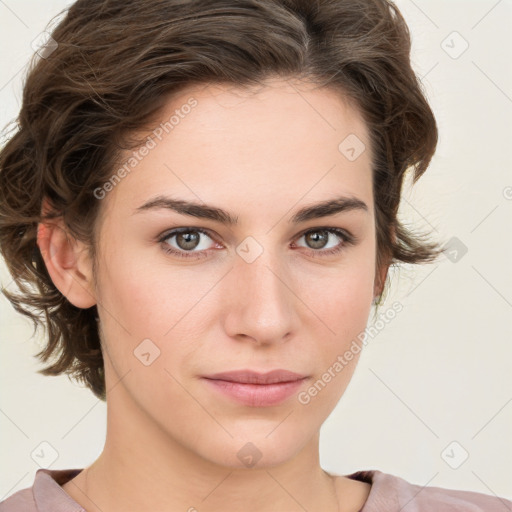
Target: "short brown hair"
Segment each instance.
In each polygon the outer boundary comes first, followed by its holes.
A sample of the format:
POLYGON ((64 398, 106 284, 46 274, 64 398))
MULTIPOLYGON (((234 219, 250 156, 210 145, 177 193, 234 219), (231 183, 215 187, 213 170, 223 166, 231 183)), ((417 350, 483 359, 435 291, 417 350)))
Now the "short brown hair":
POLYGON ((403 177, 412 168, 414 184, 426 170, 434 153, 438 136, 436 121, 410 63, 411 38, 404 19, 390 0, 77 0, 51 33, 58 46, 41 59, 34 56, 27 71, 22 105, 13 134, 0 152, 0 249, 20 293, 3 292, 15 309, 46 329, 45 346, 37 355, 41 361, 57 360, 38 372, 47 375, 67 374, 84 383, 102 400, 107 400, 96 306, 86 309, 75 308, 53 284, 36 243, 38 224, 46 218, 61 217, 72 235, 87 244, 94 259, 100 203, 92 192, 110 178, 120 149, 128 144, 126 136, 144 126, 165 98, 192 84, 227 83, 236 86, 258 85, 270 77, 295 77, 337 90, 357 106, 369 129, 373 158, 372 165, 377 237, 377 264, 432 262, 442 251, 437 243, 429 242, 425 235, 413 234, 397 220, 403 177), (53 213, 45 217, 41 213, 43 197, 49 200, 53 213))

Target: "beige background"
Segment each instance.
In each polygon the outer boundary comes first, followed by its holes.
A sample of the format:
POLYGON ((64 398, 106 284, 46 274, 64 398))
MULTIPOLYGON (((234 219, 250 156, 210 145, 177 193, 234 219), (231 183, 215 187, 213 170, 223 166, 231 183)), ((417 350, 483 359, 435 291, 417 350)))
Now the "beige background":
MULTIPOLYGON (((393 272, 391 292, 381 310, 382 315, 397 300, 404 309, 369 339, 349 388, 323 427, 321 442, 321 463, 326 470, 343 475, 361 469, 380 469, 417 484, 470 490, 512 498, 512 254, 512 66, 512 0, 401 0, 396 2, 409 24, 413 38, 412 60, 436 115, 440 130, 440 144, 429 171, 412 190, 406 189, 401 216, 421 228, 429 228, 442 240, 458 239, 450 247, 468 248, 455 262, 444 256, 435 264, 393 272)), ((33 339, 31 324, 15 312, 6 299, 1 295, 0 370, 0 499, 30 485, 39 466, 30 454, 43 451, 50 468, 81 468, 93 461, 101 451, 105 435, 106 405, 65 377, 44 377, 35 373, 39 367, 33 356, 41 339, 33 339)), ((2 127, 16 115, 20 102, 23 68, 32 52, 31 43, 56 13, 69 3, 61 0, 0 0, 0 123, 2 127)), ((4 287, 13 288, 4 264, 0 260, 0 276, 4 287)))

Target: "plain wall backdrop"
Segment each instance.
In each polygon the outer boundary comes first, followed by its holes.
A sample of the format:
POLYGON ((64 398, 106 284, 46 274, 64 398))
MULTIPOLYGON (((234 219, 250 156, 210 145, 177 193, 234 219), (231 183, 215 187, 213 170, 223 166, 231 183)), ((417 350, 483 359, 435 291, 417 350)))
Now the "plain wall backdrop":
MULTIPOLYGON (((512 152, 512 0, 400 0, 396 2, 408 23, 413 39, 412 60, 437 119, 440 133, 439 147, 428 171, 415 187, 406 186, 400 216, 419 230, 431 230, 435 237, 447 242, 449 250, 435 263, 391 272, 392 286, 377 318, 369 317, 369 324, 375 325, 347 391, 321 430, 321 463, 325 470, 344 475, 361 469, 379 469, 420 485, 470 490, 512 499, 512 152), (393 302, 398 301, 404 308, 390 320, 393 302)), ((41 333, 32 338, 32 323, 15 312, 8 301, 0 295, 1 330, 0 335, 0 500, 32 484, 36 470, 43 466, 53 469, 86 467, 100 454, 105 437, 106 405, 64 376, 47 378, 35 372, 42 367, 33 356, 41 347, 41 333)), ((0 0, 0 124, 2 128, 18 114, 24 70, 33 51, 30 45, 54 15, 71 3, 61 0, 0 0)), ((0 260, 0 277, 4 288, 14 289, 4 262, 0 260)))

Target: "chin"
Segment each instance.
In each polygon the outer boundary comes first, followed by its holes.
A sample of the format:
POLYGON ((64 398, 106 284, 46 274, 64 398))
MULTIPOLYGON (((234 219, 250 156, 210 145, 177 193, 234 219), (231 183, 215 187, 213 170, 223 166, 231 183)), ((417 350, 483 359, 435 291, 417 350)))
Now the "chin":
POLYGON ((252 435, 249 430, 243 434, 231 432, 233 437, 221 434, 213 443, 211 437, 208 441, 208 446, 204 446, 201 455, 215 464, 234 469, 260 469, 269 468, 283 464, 293 459, 309 440, 304 437, 304 431, 292 432, 281 426, 276 427, 279 422, 272 422, 271 428, 260 429, 254 428, 252 435))

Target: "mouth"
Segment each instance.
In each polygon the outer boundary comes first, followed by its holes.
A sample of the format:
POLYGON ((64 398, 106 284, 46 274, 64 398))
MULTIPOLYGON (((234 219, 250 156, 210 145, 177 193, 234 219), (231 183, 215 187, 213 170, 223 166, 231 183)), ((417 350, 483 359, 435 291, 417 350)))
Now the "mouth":
POLYGON ((215 374, 202 377, 210 388, 237 402, 250 407, 265 407, 279 405, 294 395, 308 378, 310 377, 282 369, 263 373, 247 370, 242 370, 215 374))

